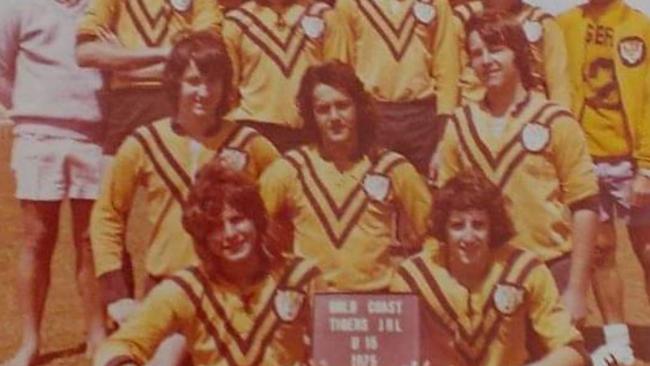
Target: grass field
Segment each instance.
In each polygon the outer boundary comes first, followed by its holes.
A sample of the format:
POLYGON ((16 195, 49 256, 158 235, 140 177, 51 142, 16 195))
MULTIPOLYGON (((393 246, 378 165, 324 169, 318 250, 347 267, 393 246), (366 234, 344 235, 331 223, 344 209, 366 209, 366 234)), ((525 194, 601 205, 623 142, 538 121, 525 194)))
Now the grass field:
MULTIPOLYGON (((64 205, 62 217, 62 227, 57 248, 54 255, 51 284, 42 331, 43 347, 39 364, 48 365, 88 365, 89 361, 84 357, 83 330, 80 301, 77 295, 74 280, 74 251, 71 244, 71 233, 68 223, 69 213, 68 208, 64 205)), ((13 183, 8 164, 11 140, 0 132, 0 155, 0 282, 1 286, 0 297, 0 362, 10 357, 20 343, 20 313, 15 303, 14 273, 21 237, 20 213, 17 201, 13 197, 13 183)), ((634 334, 642 336, 635 340, 638 355, 650 361, 650 330, 650 307, 644 295, 639 266, 626 242, 619 250, 618 255, 619 264, 625 281, 626 307, 628 323, 641 326, 634 328, 634 334)), ((146 235, 147 229, 143 221, 142 205, 136 205, 134 219, 135 225, 131 225, 128 245, 136 259, 141 258, 142 248, 138 246, 146 235)), ((599 325, 600 318, 595 309, 593 299, 590 299, 590 306, 593 312, 588 321, 589 325, 599 325)), ((598 341, 598 331, 593 328, 589 338, 598 341)), ((136 263, 136 273, 141 267, 141 263, 136 263)))

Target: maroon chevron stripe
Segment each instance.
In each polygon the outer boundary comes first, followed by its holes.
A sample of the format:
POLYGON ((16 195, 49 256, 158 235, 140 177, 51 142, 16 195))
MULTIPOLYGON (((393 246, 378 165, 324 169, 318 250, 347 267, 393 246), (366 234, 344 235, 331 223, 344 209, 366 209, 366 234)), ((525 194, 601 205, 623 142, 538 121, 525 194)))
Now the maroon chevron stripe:
MULTIPOLYGON (((199 296, 195 294, 190 285, 183 279, 177 276, 173 276, 169 279, 177 284, 186 294, 195 307, 197 316, 214 341, 217 349, 220 355, 225 358, 228 363, 232 366, 238 366, 230 352, 220 339, 218 331, 215 326, 210 320, 202 306, 199 296)), ((211 291, 205 291, 208 293, 211 291)))
MULTIPOLYGON (((451 119, 454 125, 462 149, 466 156, 470 160, 470 164, 476 169, 483 171, 480 165, 472 153, 471 148, 470 150, 469 145, 460 125, 460 122, 455 114, 451 119)), ((465 106, 463 110, 467 110, 469 107, 465 106)))
POLYGON ((146 7, 142 2, 143 0, 133 0, 131 1, 125 1, 127 13, 128 13, 135 27, 147 46, 152 47, 160 46, 162 42, 165 38, 169 31, 169 25, 174 12, 164 6, 160 9, 158 13, 153 17, 150 15, 146 7), (162 31, 156 37, 152 37, 142 25, 140 22, 140 18, 136 13, 132 4, 134 1, 145 15, 146 20, 149 24, 153 31, 162 19, 164 23, 162 31))
POLYGON ((236 12, 243 15, 248 19, 278 47, 288 55, 289 49, 296 38, 299 43, 293 55, 291 55, 289 62, 285 63, 282 57, 269 46, 267 40, 262 39, 246 24, 240 19, 232 15, 227 16, 227 19, 232 20, 250 40, 262 50, 276 65, 282 72, 285 77, 290 76, 301 53, 303 52, 307 38, 303 33, 297 31, 301 22, 297 22, 291 28, 289 34, 284 42, 279 39, 272 31, 262 23, 260 19, 253 14, 243 9, 235 9, 236 12))
POLYGON ((389 19, 377 4, 372 0, 355 0, 361 12, 381 37, 393 56, 397 61, 401 60, 407 49, 415 33, 417 24, 411 12, 407 11, 404 18, 401 21, 398 27, 396 27, 391 23, 389 19), (408 32, 407 33, 406 39, 400 47, 392 42, 390 36, 386 34, 382 26, 382 24, 387 26, 396 38, 398 43, 404 31, 408 32), (377 14, 379 14, 379 19, 372 15, 370 9, 365 8, 365 3, 368 3, 377 14))
MULTIPOLYGON (((514 171, 529 153, 524 147, 519 153, 511 162, 507 167, 504 173, 498 183, 499 188, 502 189, 507 185, 514 171)), ((559 117, 564 116, 572 117, 571 113, 565 110, 561 110, 554 113, 546 119, 546 121, 542 124, 548 127, 559 117)), ((542 109, 546 109, 547 106, 553 106, 552 104, 548 104, 542 109)), ((517 141, 521 141, 518 138, 517 141)))

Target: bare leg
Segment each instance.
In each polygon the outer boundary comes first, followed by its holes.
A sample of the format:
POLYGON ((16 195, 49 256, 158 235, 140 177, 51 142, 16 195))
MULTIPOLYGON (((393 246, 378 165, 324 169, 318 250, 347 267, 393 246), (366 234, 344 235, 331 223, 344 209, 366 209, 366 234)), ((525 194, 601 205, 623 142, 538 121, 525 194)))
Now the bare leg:
MULTIPOLYGON (((623 302, 623 283, 616 265, 616 236, 613 222, 601 223, 599 234, 599 240, 593 277, 593 285, 597 303, 604 319, 603 331, 605 339, 604 351, 621 365, 632 365, 634 361, 634 353, 631 347, 629 327, 625 324, 623 302)), ((598 360, 595 364, 600 364, 602 360, 598 360)))
POLYGON ((628 226, 628 230, 632 246, 642 266, 644 273, 646 294, 650 302, 650 225, 639 225, 637 226, 628 226))
POLYGON ((616 236, 613 221, 600 223, 598 238, 597 252, 594 259, 594 269, 592 281, 595 296, 597 304, 606 324, 624 323, 623 306, 623 286, 621 277, 616 265, 616 236))
POLYGON ((17 294, 18 304, 22 312, 23 329, 21 346, 12 359, 6 362, 4 366, 27 366, 33 363, 37 357, 40 344, 40 337, 39 332, 45 304, 46 297, 50 281, 50 264, 58 233, 58 225, 60 202, 49 202, 21 200, 25 242, 20 251, 17 273, 17 294))
POLYGON ((90 200, 82 200, 76 199, 71 201, 73 221, 73 237, 76 253, 76 277, 78 290, 81 295, 86 327, 86 336, 87 354, 92 355, 99 344, 106 336, 104 316, 101 302, 99 296, 99 288, 97 279, 95 278, 94 267, 88 231, 89 227, 89 219, 94 201, 90 200))

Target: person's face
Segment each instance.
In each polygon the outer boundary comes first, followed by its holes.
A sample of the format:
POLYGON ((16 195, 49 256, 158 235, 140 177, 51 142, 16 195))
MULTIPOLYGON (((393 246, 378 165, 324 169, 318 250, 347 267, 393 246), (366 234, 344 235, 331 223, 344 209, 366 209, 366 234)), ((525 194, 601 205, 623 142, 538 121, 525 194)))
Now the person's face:
POLYGON ((331 86, 322 83, 316 85, 313 91, 313 112, 315 120, 319 130, 320 139, 323 145, 347 143, 357 144, 357 120, 356 107, 353 101, 349 95, 331 86))
POLYGON ((223 82, 219 77, 214 80, 208 78, 200 72, 195 63, 192 60, 183 73, 180 85, 179 102, 178 110, 180 116, 188 116, 203 117, 209 115, 213 115, 222 99, 223 95, 223 82))
POLYGON ((515 54, 513 50, 504 45, 489 45, 483 41, 478 32, 473 31, 469 34, 468 41, 468 49, 471 65, 477 76, 488 90, 494 88, 499 89, 520 82, 520 75, 515 63, 515 54))
POLYGON ((253 220, 231 206, 227 204, 223 208, 220 225, 215 227, 208 240, 211 251, 217 256, 222 264, 227 264, 228 266, 239 265, 247 266, 253 264, 259 254, 258 249, 258 233, 253 220))
POLYGON ((461 211, 455 210, 451 212, 446 225, 446 232, 447 244, 449 248, 449 257, 452 264, 458 266, 478 268, 482 268, 488 264, 490 256, 490 220, 488 214, 485 210, 470 209, 461 211))

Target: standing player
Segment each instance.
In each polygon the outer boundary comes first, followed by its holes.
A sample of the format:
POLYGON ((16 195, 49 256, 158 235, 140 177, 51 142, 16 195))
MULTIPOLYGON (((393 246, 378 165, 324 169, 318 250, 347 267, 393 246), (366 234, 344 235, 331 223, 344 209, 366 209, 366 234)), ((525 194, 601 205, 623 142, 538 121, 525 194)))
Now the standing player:
POLYGON ((201 259, 201 265, 175 273, 152 290, 136 313, 102 345, 95 359, 95 366, 122 365, 142 365, 150 358, 160 341, 173 332, 179 332, 188 338, 188 350, 194 365, 249 365, 282 366, 306 364, 308 348, 305 341, 309 330, 309 302, 316 285, 318 270, 312 262, 303 259, 291 258, 282 250, 289 245, 272 240, 266 234, 270 223, 256 185, 251 179, 222 165, 220 161, 214 159, 200 170, 183 207, 183 225, 192 237, 196 252, 201 259))
POLYGON ((598 187, 580 127, 569 112, 536 93, 531 92, 534 82, 528 57, 528 42, 519 24, 503 14, 485 12, 468 22, 467 47, 472 66, 486 89, 486 96, 480 103, 470 104, 457 110, 447 128, 439 150, 440 166, 437 183, 441 186, 464 168, 473 167, 479 169, 502 190, 511 203, 510 210, 518 236, 517 244, 533 252, 547 262, 557 280, 564 302, 575 321, 582 320, 586 315, 586 295, 589 288, 591 250, 595 235, 598 205, 598 187), (567 208, 572 212, 570 222, 564 212, 567 208))
MULTIPOLYGON (((422 296, 426 308, 425 325, 433 329, 438 328, 449 334, 461 363, 473 366, 512 366, 529 365, 530 353, 527 347, 527 338, 534 337, 544 345, 545 355, 533 365, 545 366, 576 366, 589 364, 581 335, 571 324, 570 316, 561 303, 557 287, 548 268, 530 252, 516 248, 507 243, 514 236, 513 225, 505 208, 505 200, 498 188, 479 171, 464 171, 449 180, 435 195, 435 204, 432 211, 432 235, 442 243, 432 252, 425 252, 404 262, 391 283, 392 292, 414 292, 422 296)), ((439 354, 430 356, 436 365, 439 354)), ((435 348, 435 344, 429 343, 428 349, 435 348)))
POLYGON ((79 69, 74 58, 74 39, 77 19, 81 18, 87 1, 69 0, 7 0, 0 3, 0 104, 9 107, 15 126, 11 164, 16 182, 16 196, 20 201, 24 234, 24 242, 17 260, 17 302, 22 315, 22 339, 20 347, 12 359, 7 362, 7 366, 26 366, 34 363, 38 355, 40 343, 40 331, 50 279, 51 260, 58 234, 61 204, 65 197, 69 199, 72 215, 73 242, 75 247, 76 277, 78 289, 81 295, 86 329, 86 349, 90 355, 104 335, 103 317, 98 296, 87 232, 90 210, 99 191, 102 157, 99 141, 102 125, 96 94, 101 85, 100 75, 94 71, 79 69))
POLYGON ((271 215, 287 211, 293 220, 295 230, 294 251, 299 256, 317 260, 329 285, 338 289, 361 291, 387 289, 391 271, 389 247, 391 240, 393 214, 400 208, 407 213, 420 236, 424 235, 431 195, 414 167, 398 154, 377 148, 374 139, 374 115, 370 97, 350 66, 336 61, 309 68, 302 79, 298 95, 298 105, 307 130, 314 142, 289 152, 266 170, 260 179, 262 196, 271 215))
POLYGON ((255 179, 278 154, 277 150, 264 138, 252 129, 240 126, 222 117, 227 108, 232 71, 226 49, 222 41, 211 33, 195 33, 175 44, 164 72, 165 87, 176 109, 175 118, 167 118, 137 129, 119 149, 92 215, 91 236, 97 274, 102 284, 109 315, 120 323, 133 308, 134 303, 122 270, 128 217, 136 190, 141 187, 146 190, 148 216, 153 226, 145 262, 149 287, 163 277, 197 262, 191 239, 180 224, 181 209, 196 172, 203 164, 217 156, 234 169, 245 172, 255 179))
POLYGON ((239 99, 237 106, 228 116, 247 126, 254 128, 269 139, 282 152, 296 147, 304 142, 305 138, 302 128, 302 122, 293 101, 297 92, 301 77, 309 66, 320 62, 335 55, 345 55, 341 50, 344 46, 340 36, 342 26, 335 24, 334 13, 330 6, 323 2, 308 2, 292 0, 249 0, 227 13, 223 24, 223 36, 228 45, 235 72, 235 83, 239 99))
MULTIPOLYGON (((464 27, 471 18, 486 10, 503 12, 509 15, 522 26, 530 47, 532 59, 532 72, 536 82, 535 89, 545 95, 551 100, 567 108, 571 106, 571 92, 568 68, 567 52, 564 37, 561 29, 553 16, 538 7, 527 4, 520 0, 471 0, 462 2, 453 8, 454 13, 459 21, 461 45, 463 48, 465 35, 464 27)), ((461 51, 464 67, 461 77, 461 89, 464 100, 478 102, 484 97, 485 90, 469 63, 465 49, 461 51)))
POLYGON ((606 345, 621 363, 630 364, 633 360, 628 329, 623 315, 623 285, 616 264, 616 236, 613 219, 617 216, 625 221, 631 244, 641 263, 645 274, 646 291, 650 299, 650 62, 647 49, 650 44, 650 20, 640 12, 631 8, 621 0, 592 0, 558 17, 569 46, 571 80, 574 94, 573 110, 586 135, 589 152, 593 158, 600 185, 602 208, 593 284, 598 305, 607 324, 604 328, 606 345))
POLYGON ((79 65, 100 68, 107 78, 102 98, 107 124, 104 140, 104 154, 112 156, 126 137, 137 127, 173 114, 175 106, 170 104, 163 88, 161 79, 164 64, 170 53, 172 41, 182 33, 206 30, 219 32, 222 15, 215 0, 132 0, 128 1, 116 0, 92 0, 85 15, 80 22, 77 33, 76 50, 79 65))
POLYGON ((377 128, 377 138, 381 144, 407 158, 422 174, 426 174, 430 157, 436 146, 444 127, 444 119, 436 116, 451 113, 458 103, 458 79, 460 71, 459 48, 452 27, 452 12, 447 0, 336 0, 336 10, 350 33, 347 37, 349 59, 359 77, 375 100, 379 117, 377 128))

